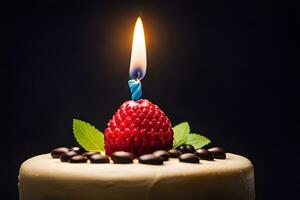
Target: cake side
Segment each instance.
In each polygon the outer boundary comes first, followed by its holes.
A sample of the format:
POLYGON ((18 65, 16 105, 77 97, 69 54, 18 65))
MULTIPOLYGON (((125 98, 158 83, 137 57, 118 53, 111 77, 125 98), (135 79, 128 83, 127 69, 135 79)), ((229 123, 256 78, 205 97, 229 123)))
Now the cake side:
POLYGON ((209 161, 201 160, 201 164, 180 163, 177 159, 172 159, 159 166, 152 166, 135 163, 127 165, 106 163, 108 164, 93 164, 87 163, 77 164, 63 163, 56 159, 52 159, 49 154, 45 154, 31 158, 23 163, 20 169, 19 180, 19 192, 20 200, 46 200, 51 199, 78 200, 83 198, 89 200, 115 200, 121 198, 125 200, 135 200, 139 199, 150 200, 171 199, 175 200, 184 198, 199 199, 228 199, 251 200, 255 199, 254 180, 254 171, 251 162, 247 159, 238 155, 227 153, 225 160, 221 160, 209 161))

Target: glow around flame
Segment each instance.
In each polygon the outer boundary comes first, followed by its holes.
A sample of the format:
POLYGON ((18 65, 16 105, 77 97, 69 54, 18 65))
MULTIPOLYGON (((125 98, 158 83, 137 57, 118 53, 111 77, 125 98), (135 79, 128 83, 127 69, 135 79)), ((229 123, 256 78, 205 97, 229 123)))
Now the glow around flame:
POLYGON ((140 80, 144 78, 146 73, 146 48, 144 31, 142 22, 141 17, 138 17, 138 18, 136 22, 133 37, 132 49, 129 73, 130 78, 140 80))

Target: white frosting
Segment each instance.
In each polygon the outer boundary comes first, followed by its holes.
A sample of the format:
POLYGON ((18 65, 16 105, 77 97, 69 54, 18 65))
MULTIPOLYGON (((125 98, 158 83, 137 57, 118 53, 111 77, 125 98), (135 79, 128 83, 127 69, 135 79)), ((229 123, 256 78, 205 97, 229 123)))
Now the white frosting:
POLYGON ((227 158, 224 160, 206 161, 201 159, 200 164, 181 163, 178 159, 171 159, 160 166, 140 164, 136 162, 133 164, 98 164, 84 163, 80 164, 64 163, 57 159, 52 159, 50 154, 45 154, 34 157, 24 162, 20 168, 19 181, 19 194, 20 200, 120 200, 170 200, 195 199, 216 200, 220 199, 243 200, 255 200, 254 179, 254 171, 251 162, 247 159, 238 155, 227 153, 227 158))

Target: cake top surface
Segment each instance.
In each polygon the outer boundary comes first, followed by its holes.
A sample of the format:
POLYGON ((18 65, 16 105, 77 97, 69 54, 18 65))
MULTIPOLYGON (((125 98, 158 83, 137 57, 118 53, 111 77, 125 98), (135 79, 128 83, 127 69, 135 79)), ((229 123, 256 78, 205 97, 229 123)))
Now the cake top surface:
POLYGON ((222 173, 230 174, 238 171, 249 170, 253 168, 251 162, 246 158, 242 156, 230 153, 226 153, 226 160, 217 159, 213 161, 200 160, 200 164, 184 163, 179 162, 178 159, 171 159, 158 166, 139 164, 136 159, 133 164, 115 164, 109 163, 103 164, 81 163, 73 164, 60 162, 58 159, 52 159, 50 154, 42 154, 29 159, 23 163, 20 170, 20 174, 25 173, 38 176, 60 177, 62 176, 75 179, 80 178, 80 179, 111 180, 117 179, 120 180, 127 180, 128 178, 141 179, 152 177, 168 177, 192 175, 203 176, 222 173))

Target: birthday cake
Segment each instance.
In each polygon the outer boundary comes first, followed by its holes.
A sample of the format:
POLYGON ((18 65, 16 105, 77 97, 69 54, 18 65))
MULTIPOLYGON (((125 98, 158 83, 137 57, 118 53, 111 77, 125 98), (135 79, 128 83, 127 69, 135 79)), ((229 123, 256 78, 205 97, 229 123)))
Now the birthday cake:
POLYGON ((85 163, 75 164, 65 163, 61 162, 57 159, 52 159, 50 154, 45 154, 34 157, 23 163, 20 170, 19 192, 20 200, 121 200, 163 200, 170 199, 174 200, 191 199, 220 200, 255 200, 253 167, 248 159, 238 155, 227 153, 225 160, 217 159, 211 161, 201 160, 199 164, 187 163, 179 162, 178 159, 172 158, 161 165, 149 165, 137 163, 137 161, 131 164, 114 164, 110 163, 102 164, 85 163))
POLYGON ((51 154, 45 154, 34 157, 24 162, 20 168, 19 181, 19 200, 53 200, 57 199, 72 200, 117 200, 121 199, 128 200, 163 200, 168 199, 179 200, 187 198, 193 199, 220 200, 226 199, 237 200, 254 200, 255 196, 253 167, 250 161, 244 157, 230 153, 225 153, 224 148, 216 147, 207 149, 201 148, 211 141, 207 138, 198 134, 191 134, 188 123, 182 123, 172 128, 167 116, 157 106, 146 100, 142 100, 125 102, 108 122, 108 126, 105 130, 104 135, 94 127, 80 120, 73 120, 73 126, 74 134, 77 140, 84 148, 76 147, 70 148, 62 147, 52 150, 51 154))
POLYGON ((247 158, 231 153, 226 153, 224 149, 220 147, 206 148, 211 141, 201 134, 190 131, 190 127, 187 122, 183 122, 173 127, 167 115, 156 105, 148 100, 142 99, 141 82, 145 75, 146 69, 146 53, 144 35, 141 19, 138 18, 135 29, 130 68, 130 79, 128 83, 130 88, 132 100, 124 102, 109 121, 103 133, 89 123, 73 118, 73 130, 74 136, 81 147, 74 147, 70 148, 62 147, 55 148, 51 152, 30 158, 21 165, 19 173, 19 200, 156 200, 164 200, 168 199, 177 200, 187 199, 224 200, 255 200, 254 171, 252 164, 247 158))

